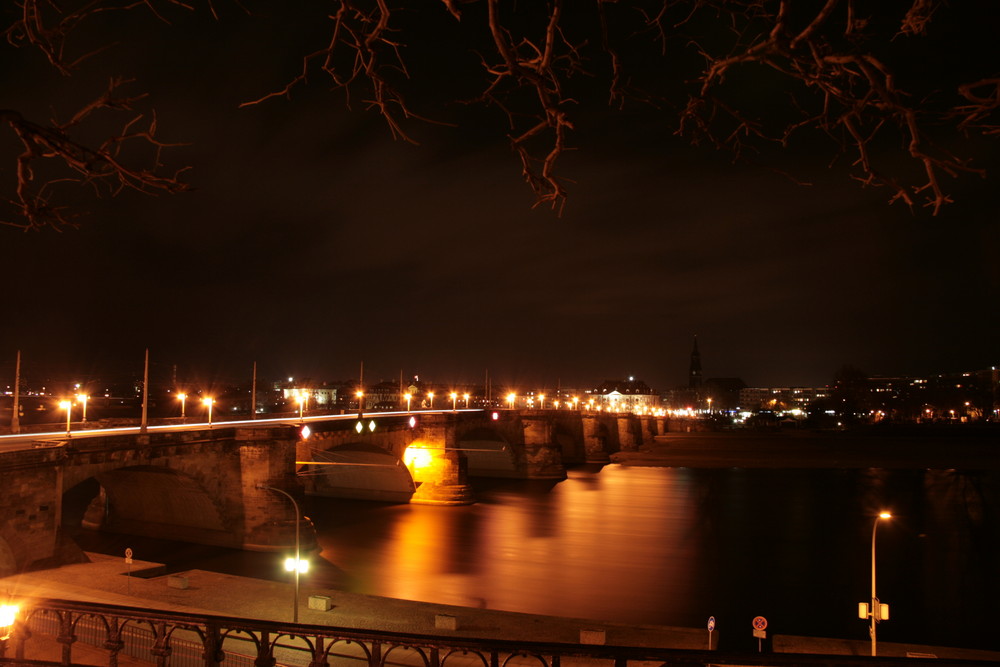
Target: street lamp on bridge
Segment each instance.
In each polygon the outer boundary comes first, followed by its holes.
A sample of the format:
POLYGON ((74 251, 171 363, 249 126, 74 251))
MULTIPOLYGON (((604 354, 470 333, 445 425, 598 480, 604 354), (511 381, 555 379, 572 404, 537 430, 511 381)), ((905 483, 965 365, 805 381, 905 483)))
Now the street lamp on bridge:
POLYGON ((404 396, 406 403, 407 408, 407 412, 411 412, 411 408, 412 394, 407 392, 404 396))
POLYGON ((81 393, 76 395, 77 400, 82 404, 82 421, 85 422, 87 421, 87 401, 89 400, 89 396, 81 393))
POLYGON ((308 402, 309 396, 309 392, 304 390, 296 393, 296 399, 299 404, 299 414, 300 422, 304 420, 304 411, 308 402))
POLYGON ((182 420, 186 418, 185 411, 186 402, 187 394, 182 392, 177 394, 177 398, 180 400, 181 406, 181 416, 180 414, 182 420))
POLYGON ((469 405, 470 395, 469 393, 465 393, 463 396, 466 405, 466 409, 469 409, 469 405))
POLYGON ((59 405, 60 408, 66 410, 66 433, 67 437, 71 437, 71 416, 72 402, 68 400, 62 400, 59 405))
POLYGON ((434 392, 428 392, 427 394, 429 401, 429 408, 433 410, 433 406, 434 392))
POLYGON ((453 407, 453 411, 457 411, 457 400, 458 396, 457 392, 451 392, 450 397, 452 399, 453 407))
POLYGON ((516 394, 512 392, 508 394, 506 398, 509 405, 509 409, 513 410, 515 404, 516 398, 516 394))
POLYGON ((202 399, 203 404, 207 407, 208 425, 211 429, 212 423, 212 412, 214 401, 214 399, 210 397, 206 397, 202 399))

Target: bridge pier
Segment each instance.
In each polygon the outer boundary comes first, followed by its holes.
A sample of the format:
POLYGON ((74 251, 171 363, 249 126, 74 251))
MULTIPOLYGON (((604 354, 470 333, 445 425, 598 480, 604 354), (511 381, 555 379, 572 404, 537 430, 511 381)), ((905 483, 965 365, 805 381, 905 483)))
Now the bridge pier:
POLYGON ((299 431, 292 427, 278 427, 273 429, 236 429, 235 438, 239 448, 241 502, 244 509, 244 516, 241 548, 250 551, 276 551, 288 549, 298 541, 302 552, 316 548, 315 528, 310 519, 301 516, 301 500, 304 494, 302 486, 296 476, 295 457, 299 431), (294 505, 282 494, 263 487, 274 487, 291 495, 299 505, 294 505))
POLYGON ((473 504, 475 499, 467 478, 467 463, 464 453, 455 447, 456 421, 450 414, 424 415, 415 430, 415 439, 409 446, 414 450, 426 450, 428 456, 412 460, 409 466, 416 488, 409 502, 416 504, 451 505, 473 504))
POLYGON ((641 444, 652 444, 655 433, 657 418, 650 416, 640 416, 639 418, 641 438, 641 444))
POLYGON ((600 421, 596 414, 584 414, 580 416, 582 421, 585 457, 586 463, 606 463, 610 462, 610 455, 608 451, 606 437, 602 429, 600 421))
POLYGON ((618 415, 616 419, 618 430, 620 451, 634 451, 638 448, 640 436, 637 436, 636 429, 637 423, 632 415, 618 415))
POLYGON ((562 460, 561 449, 554 441, 553 434, 554 426, 552 420, 544 415, 521 415, 521 422, 525 452, 526 475, 528 479, 566 479, 566 471, 562 460))

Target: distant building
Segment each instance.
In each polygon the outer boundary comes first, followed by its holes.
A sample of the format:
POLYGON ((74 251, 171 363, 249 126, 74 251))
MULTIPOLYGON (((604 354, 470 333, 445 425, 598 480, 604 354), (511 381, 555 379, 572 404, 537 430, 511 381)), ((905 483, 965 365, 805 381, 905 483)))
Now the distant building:
POLYGON ((764 410, 773 411, 790 411, 796 409, 804 411, 815 401, 828 398, 830 394, 829 388, 787 387, 745 387, 739 391, 739 408, 748 411, 764 410))
POLYGON ((597 387, 587 392, 589 400, 594 400, 595 406, 607 410, 623 412, 631 412, 644 409, 655 409, 660 407, 660 396, 644 382, 630 377, 626 380, 607 380, 597 387))

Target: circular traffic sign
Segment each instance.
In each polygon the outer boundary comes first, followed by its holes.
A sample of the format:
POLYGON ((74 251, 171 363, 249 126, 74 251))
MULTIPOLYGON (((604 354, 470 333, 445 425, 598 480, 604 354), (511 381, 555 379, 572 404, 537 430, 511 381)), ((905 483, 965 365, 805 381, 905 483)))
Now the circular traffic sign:
POLYGON ((753 628, 758 630, 762 630, 766 629, 767 625, 767 621, 765 617, 761 616, 756 616, 753 620, 753 628))
POLYGON ((714 616, 711 616, 708 620, 707 628, 710 633, 714 630, 716 624, 716 620, 714 616))
POLYGON ((126 548, 125 553, 125 557, 129 559, 131 559, 133 555, 133 552, 131 548, 126 548))

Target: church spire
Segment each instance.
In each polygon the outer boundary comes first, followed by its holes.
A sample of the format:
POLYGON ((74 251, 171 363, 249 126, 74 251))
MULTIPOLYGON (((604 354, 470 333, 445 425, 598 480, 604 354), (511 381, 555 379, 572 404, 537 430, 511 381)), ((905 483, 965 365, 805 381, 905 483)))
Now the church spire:
POLYGON ((690 356, 689 377, 689 388, 699 388, 702 384, 702 370, 699 350, 698 347, 697 337, 695 335, 693 349, 690 356))

